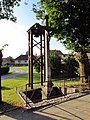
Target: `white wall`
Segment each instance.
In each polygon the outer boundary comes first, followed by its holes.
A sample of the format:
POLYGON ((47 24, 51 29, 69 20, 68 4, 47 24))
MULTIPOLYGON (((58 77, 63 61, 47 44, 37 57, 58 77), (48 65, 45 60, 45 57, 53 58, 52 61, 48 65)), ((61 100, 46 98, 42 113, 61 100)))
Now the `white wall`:
POLYGON ((28 61, 26 60, 18 60, 20 61, 16 60, 15 61, 15 65, 19 65, 17 64, 21 65, 24 64, 22 65, 27 65, 28 63, 28 61))

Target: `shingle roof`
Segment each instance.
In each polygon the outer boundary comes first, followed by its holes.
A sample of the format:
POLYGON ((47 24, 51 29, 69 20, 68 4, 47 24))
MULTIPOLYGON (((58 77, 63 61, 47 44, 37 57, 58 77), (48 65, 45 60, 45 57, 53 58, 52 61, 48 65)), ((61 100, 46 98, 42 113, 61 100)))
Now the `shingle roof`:
POLYGON ((28 60, 28 55, 21 55, 19 56, 14 60, 28 60))
POLYGON ((59 50, 51 50, 49 51, 54 51, 55 52, 59 55, 65 55, 59 50))

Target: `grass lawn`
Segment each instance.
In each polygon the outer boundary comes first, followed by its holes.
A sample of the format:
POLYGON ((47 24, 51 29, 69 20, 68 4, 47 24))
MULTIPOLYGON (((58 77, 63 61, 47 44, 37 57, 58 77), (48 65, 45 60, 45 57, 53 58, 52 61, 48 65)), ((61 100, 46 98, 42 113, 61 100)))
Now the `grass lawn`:
POLYGON ((61 86, 65 84, 67 86, 73 86, 77 85, 75 86, 79 85, 79 79, 69 80, 65 79, 67 80, 56 80, 52 83, 57 86, 61 86))
POLYGON ((26 70, 27 71, 28 70, 28 66, 14 66, 14 68, 18 68, 22 70, 26 70))
MULTIPOLYGON (((1 107, 0 105, 0 110, 4 109, 5 111, 8 107, 7 108, 8 105, 11 106, 9 105, 14 106, 22 106, 23 104, 22 100, 20 98, 17 94, 16 91, 16 87, 23 86, 28 83, 28 74, 24 74, 13 78, 6 79, 1 81, 2 89, 2 101, 8 104, 7 106, 4 107, 4 106, 1 107)), ((39 73, 36 73, 35 71, 34 75, 33 79, 34 77, 34 84, 36 82, 40 82, 40 77, 39 73)), ((59 86, 64 84, 64 81, 62 80, 53 82, 55 85, 59 86)), ((68 81, 68 84, 72 85, 73 83, 78 84, 78 80, 73 81, 75 82, 71 81, 68 81)))
POLYGON ((10 74, 14 72, 14 70, 9 70, 8 74, 9 73, 10 74))
MULTIPOLYGON (((28 82, 28 75, 26 74, 25 74, 12 78, 6 79, 1 81, 2 89, 2 101, 8 104, 9 105, 16 106, 20 106, 24 105, 22 104, 22 100, 20 98, 17 94, 16 91, 16 87, 23 86, 25 87, 25 84, 29 83, 28 82)), ((34 73, 34 82, 39 82, 39 77, 40 79, 39 75, 40 76, 38 73, 34 73)), ((7 109, 6 105, 5 107, 1 106, 3 107, 0 107, 1 111, 3 109, 7 109)))
POLYGON ((16 87, 18 87, 22 85, 26 85, 24 84, 28 83, 28 79, 27 74, 23 74, 25 75, 21 75, 13 78, 6 79, 1 81, 2 89, 2 101, 12 105, 16 105, 17 106, 18 104, 18 107, 21 103, 22 105, 22 102, 18 96, 16 92, 16 87))

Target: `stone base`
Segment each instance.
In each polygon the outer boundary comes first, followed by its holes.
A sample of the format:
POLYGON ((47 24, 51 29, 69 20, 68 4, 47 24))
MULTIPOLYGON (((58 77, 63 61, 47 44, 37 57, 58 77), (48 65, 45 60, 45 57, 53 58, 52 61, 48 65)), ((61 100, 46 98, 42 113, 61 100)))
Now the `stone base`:
POLYGON ((63 86, 62 85, 61 90, 63 94, 63 95, 67 95, 67 88, 63 86))
POLYGON ((47 99, 50 99, 58 97, 63 96, 63 94, 61 90, 61 87, 53 86, 51 87, 50 85, 49 87, 45 86, 44 85, 43 90, 45 95, 47 99))
POLYGON ((47 99, 55 98, 58 97, 63 96, 63 94, 61 90, 61 87, 53 86, 50 92, 51 93, 48 93, 47 99))
POLYGON ((27 96, 31 101, 35 103, 38 102, 42 101, 42 89, 40 88, 36 88, 38 89, 32 89, 26 92, 28 93, 25 92, 27 91, 22 92, 26 95, 27 94, 27 96))

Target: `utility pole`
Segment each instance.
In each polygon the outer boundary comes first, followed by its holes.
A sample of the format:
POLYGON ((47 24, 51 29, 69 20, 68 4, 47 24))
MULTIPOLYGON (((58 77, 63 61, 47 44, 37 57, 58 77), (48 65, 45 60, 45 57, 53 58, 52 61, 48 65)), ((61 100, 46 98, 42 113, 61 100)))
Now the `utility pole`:
POLYGON ((1 71, 2 59, 2 50, 0 50, 0 105, 2 101, 2 100, 1 87, 1 71))

